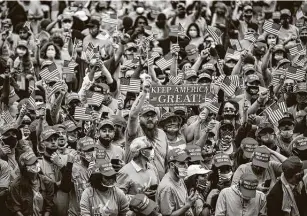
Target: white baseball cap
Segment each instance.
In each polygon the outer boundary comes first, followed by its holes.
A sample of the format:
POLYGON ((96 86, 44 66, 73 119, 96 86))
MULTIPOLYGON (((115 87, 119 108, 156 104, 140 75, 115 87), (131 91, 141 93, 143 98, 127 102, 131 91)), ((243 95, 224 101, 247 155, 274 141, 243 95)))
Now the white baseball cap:
POLYGON ((211 170, 208 170, 203 167, 200 165, 190 165, 187 170, 187 174, 186 179, 196 174, 201 175, 206 174, 211 172, 211 170))

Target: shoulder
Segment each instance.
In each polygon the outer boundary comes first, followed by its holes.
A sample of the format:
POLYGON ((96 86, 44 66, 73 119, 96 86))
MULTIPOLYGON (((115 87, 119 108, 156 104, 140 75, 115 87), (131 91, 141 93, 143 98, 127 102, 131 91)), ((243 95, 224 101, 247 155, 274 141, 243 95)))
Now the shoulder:
POLYGON ((282 191, 282 185, 280 180, 278 180, 270 191, 267 197, 270 198, 274 197, 275 198, 280 197, 281 199, 282 195, 280 194, 284 193, 282 191))
POLYGON ((119 175, 126 175, 127 173, 127 175, 131 172, 133 167, 132 168, 131 160, 130 162, 123 166, 118 172, 119 175))
POLYGON ((44 175, 42 175, 40 174, 39 176, 44 184, 47 185, 53 185, 54 183, 51 179, 44 175))

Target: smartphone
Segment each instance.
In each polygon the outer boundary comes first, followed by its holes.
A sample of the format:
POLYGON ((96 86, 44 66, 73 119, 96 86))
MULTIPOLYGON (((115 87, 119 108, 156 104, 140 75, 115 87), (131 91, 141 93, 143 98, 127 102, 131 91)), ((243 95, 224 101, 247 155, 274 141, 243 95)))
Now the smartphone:
POLYGON ((120 163, 120 159, 111 159, 111 164, 119 165, 120 163))
POLYGON ((271 179, 269 179, 265 181, 263 185, 265 187, 269 188, 271 183, 271 179))
POLYGON ((156 184, 152 185, 149 187, 149 191, 150 190, 154 191, 157 190, 158 185, 156 184))

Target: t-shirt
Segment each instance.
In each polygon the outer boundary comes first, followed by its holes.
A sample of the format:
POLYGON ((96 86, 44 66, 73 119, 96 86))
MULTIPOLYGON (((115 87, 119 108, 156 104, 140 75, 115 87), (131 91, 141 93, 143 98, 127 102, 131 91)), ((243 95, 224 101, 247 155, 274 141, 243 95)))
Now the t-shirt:
POLYGON ((103 216, 107 215, 112 216, 122 215, 125 216, 129 209, 129 204, 127 199, 123 191, 116 187, 111 188, 103 192, 90 187, 85 189, 82 195, 80 203, 80 211, 82 216, 103 216))
MULTIPOLYGON (((183 207, 186 203, 188 196, 187 189, 183 180, 181 178, 178 183, 174 180, 173 180, 170 174, 171 173, 166 173, 158 187, 157 191, 156 200, 157 203, 160 209, 160 212, 164 215, 171 215, 174 211, 178 210, 183 207)), ((186 212, 186 215, 193 215, 191 209, 186 212)))
POLYGON ((8 188, 10 183, 10 179, 11 171, 9 164, 5 161, 1 159, 0 160, 0 188, 8 188))
POLYGON ((98 149, 99 148, 101 150, 105 150, 106 154, 106 157, 110 159, 110 160, 113 159, 117 159, 124 160, 124 154, 125 156, 124 150, 120 147, 113 144, 109 144, 111 145, 107 148, 106 148, 101 144, 99 140, 98 139, 97 145, 99 145, 98 149))
MULTIPOLYGON (((165 173, 166 168, 165 165, 166 157, 168 149, 168 143, 166 135, 164 131, 158 128, 158 132, 156 140, 152 144, 154 147, 155 152, 155 156, 153 162, 152 162, 155 167, 156 167, 159 174, 159 177, 161 180, 165 173)), ((130 147, 131 143, 135 138, 140 137, 145 135, 142 130, 140 126, 138 126, 137 132, 135 135, 131 136, 128 134, 128 130, 126 130, 125 135, 126 142, 125 147, 125 161, 126 163, 130 162, 133 158, 133 156, 130 151, 130 147)))

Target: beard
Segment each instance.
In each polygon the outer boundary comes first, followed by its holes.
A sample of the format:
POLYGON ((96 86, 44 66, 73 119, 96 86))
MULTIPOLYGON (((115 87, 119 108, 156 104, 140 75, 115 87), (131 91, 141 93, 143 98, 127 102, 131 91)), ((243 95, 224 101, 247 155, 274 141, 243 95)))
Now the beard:
POLYGON ((158 135, 158 131, 157 124, 156 125, 155 123, 153 128, 149 128, 148 129, 147 124, 141 122, 140 125, 145 135, 148 139, 148 140, 153 141, 155 141, 158 135))
POLYGON ((99 137, 99 139, 102 145, 105 146, 110 146, 111 143, 113 139, 111 137, 107 136, 106 138, 99 137))

